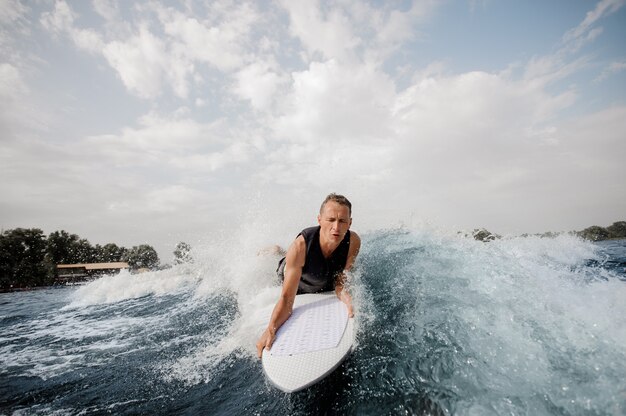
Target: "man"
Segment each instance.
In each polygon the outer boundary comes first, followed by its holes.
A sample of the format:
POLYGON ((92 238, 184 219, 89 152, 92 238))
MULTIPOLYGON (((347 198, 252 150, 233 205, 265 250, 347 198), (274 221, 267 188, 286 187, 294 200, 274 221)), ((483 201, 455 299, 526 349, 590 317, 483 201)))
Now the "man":
POLYGON ((261 357, 264 348, 269 350, 273 343, 278 329, 291 315, 296 294, 305 293, 314 293, 334 290, 338 298, 346 304, 349 316, 353 318, 353 311, 351 297, 344 288, 346 277, 344 272, 350 270, 358 254, 361 243, 359 236, 354 232, 349 231, 352 222, 351 215, 351 203, 344 196, 331 193, 322 203, 318 217, 318 226, 304 229, 290 246, 285 257, 280 261, 277 272, 283 281, 281 295, 274 309, 268 326, 256 344, 258 356, 261 357))

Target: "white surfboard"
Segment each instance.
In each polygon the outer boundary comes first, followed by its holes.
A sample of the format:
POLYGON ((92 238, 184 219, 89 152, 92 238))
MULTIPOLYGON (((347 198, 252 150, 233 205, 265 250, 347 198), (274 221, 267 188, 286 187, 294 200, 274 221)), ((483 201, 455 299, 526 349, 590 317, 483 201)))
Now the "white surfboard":
POLYGON ((292 316, 279 328, 271 350, 263 350, 262 361, 264 371, 271 384, 286 392, 295 392, 310 386, 323 379, 339 366, 350 353, 355 339, 353 318, 349 318, 346 305, 337 298, 333 291, 319 294, 305 294, 296 296, 292 316))

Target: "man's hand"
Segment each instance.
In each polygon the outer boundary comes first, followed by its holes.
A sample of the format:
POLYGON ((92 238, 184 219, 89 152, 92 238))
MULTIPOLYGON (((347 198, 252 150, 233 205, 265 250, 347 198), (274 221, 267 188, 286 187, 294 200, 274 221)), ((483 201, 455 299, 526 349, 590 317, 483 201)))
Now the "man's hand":
POLYGON ((344 303, 345 303, 348 310, 348 316, 353 319, 354 315, 351 296, 349 294, 346 290, 341 290, 338 295, 339 299, 344 303))
POLYGON ((256 345, 258 358, 261 358, 263 349, 267 349, 268 351, 271 347, 275 339, 275 330, 268 327, 259 339, 256 345))

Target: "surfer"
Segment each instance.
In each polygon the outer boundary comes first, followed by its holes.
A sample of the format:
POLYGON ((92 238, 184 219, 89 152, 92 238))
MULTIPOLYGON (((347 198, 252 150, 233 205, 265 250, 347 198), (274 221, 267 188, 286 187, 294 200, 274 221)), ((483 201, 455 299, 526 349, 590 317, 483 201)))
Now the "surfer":
POLYGON ((346 282, 346 271, 350 270, 358 254, 361 243, 359 236, 349 230, 352 222, 351 213, 351 204, 347 198, 341 195, 330 193, 322 203, 318 217, 318 226, 304 229, 290 246, 285 257, 280 260, 277 272, 283 282, 281 295, 272 313, 268 326, 256 344, 258 356, 261 357, 264 348, 269 350, 273 343, 278 329, 291 315, 296 294, 315 293, 334 290, 338 298, 346 304, 349 316, 354 317, 351 297, 344 287, 346 282))

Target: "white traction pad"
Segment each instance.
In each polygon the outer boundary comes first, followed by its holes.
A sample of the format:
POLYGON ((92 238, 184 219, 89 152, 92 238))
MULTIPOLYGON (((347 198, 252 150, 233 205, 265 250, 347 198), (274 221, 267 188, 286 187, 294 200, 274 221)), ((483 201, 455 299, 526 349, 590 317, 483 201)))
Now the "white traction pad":
POLYGON ((337 347, 344 333, 348 320, 347 308, 344 303, 334 296, 328 298, 303 305, 294 308, 291 316, 278 330, 275 341, 270 352, 272 356, 283 356, 300 354, 337 347))
POLYGON ((285 392, 294 392, 304 389, 321 380, 337 368, 350 353, 355 340, 354 319, 348 318, 346 305, 338 300, 334 292, 317 294, 304 294, 296 296, 292 316, 279 330, 271 350, 264 349, 262 353, 262 367, 269 381, 276 387, 285 392), (288 334, 290 326, 294 335, 288 334))

